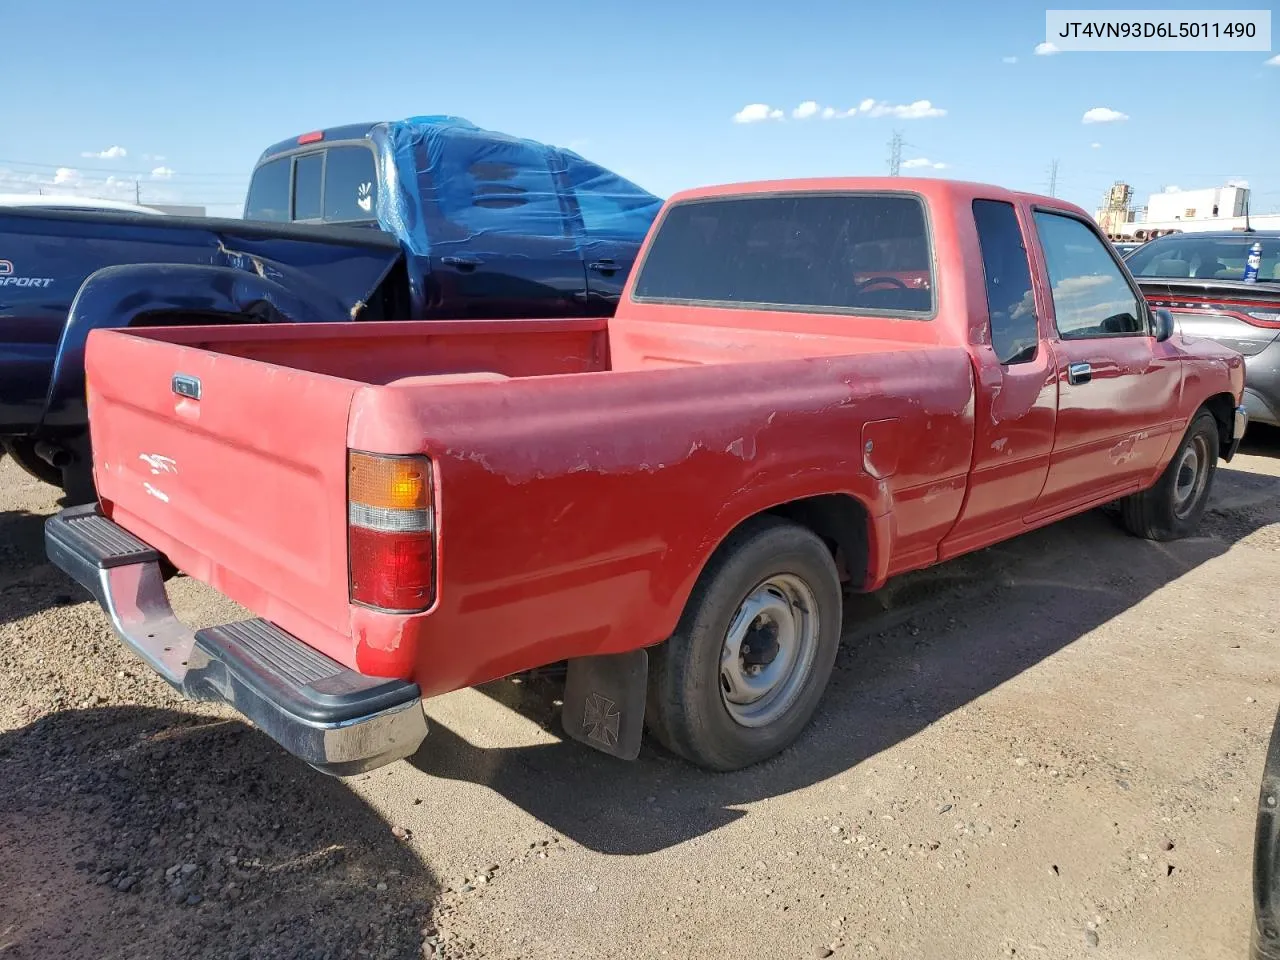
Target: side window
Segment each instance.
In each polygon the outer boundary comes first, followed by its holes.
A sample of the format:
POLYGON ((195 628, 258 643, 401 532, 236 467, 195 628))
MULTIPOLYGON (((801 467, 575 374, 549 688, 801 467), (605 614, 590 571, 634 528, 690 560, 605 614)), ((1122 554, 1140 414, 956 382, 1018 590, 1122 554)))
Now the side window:
POLYGON ((433 186, 426 191, 434 194, 443 223, 437 225, 440 240, 483 242, 485 237, 518 236, 565 237, 565 224, 559 192, 544 152, 527 144, 465 135, 454 135, 442 139, 438 163, 432 175, 433 186))
POLYGON ((568 155, 567 164, 569 178, 582 218, 585 231, 589 237, 604 237, 620 239, 642 239, 661 205, 661 200, 615 174, 588 161, 568 155))
POLYGON ((293 220, 319 220, 322 212, 321 195, 324 158, 321 151, 296 157, 294 176, 294 199, 293 220))
POLYGON ((973 208, 982 257, 993 347, 1002 365, 1031 361, 1036 356, 1039 338, 1033 290, 1027 254, 1013 204, 989 200, 974 200, 973 208))
POLYGON ((368 221, 374 219, 376 208, 377 178, 373 152, 365 146, 336 146, 328 149, 324 173, 324 220, 332 222, 368 221))
POLYGON ((287 222, 290 218, 290 189, 291 159, 286 157, 264 163, 254 171, 246 200, 245 219, 260 221, 287 222))
POLYGON ((1048 269, 1059 335, 1064 339, 1146 334, 1145 310, 1099 237, 1086 225, 1073 217, 1040 211, 1034 215, 1048 269))

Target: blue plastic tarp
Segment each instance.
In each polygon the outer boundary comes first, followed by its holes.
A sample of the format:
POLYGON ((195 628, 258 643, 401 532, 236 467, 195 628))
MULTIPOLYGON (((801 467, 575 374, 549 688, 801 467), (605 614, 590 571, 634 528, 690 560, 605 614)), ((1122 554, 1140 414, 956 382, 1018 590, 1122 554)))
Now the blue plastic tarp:
POLYGON ((469 252, 481 257, 509 244, 502 238, 538 236, 564 242, 564 255, 580 254, 584 240, 621 240, 640 243, 663 204, 660 198, 570 150, 485 129, 457 116, 421 116, 387 124, 381 144, 384 171, 398 180, 378 195, 379 216, 385 225, 396 229, 415 253, 428 256, 433 242, 450 245, 450 253, 469 252))

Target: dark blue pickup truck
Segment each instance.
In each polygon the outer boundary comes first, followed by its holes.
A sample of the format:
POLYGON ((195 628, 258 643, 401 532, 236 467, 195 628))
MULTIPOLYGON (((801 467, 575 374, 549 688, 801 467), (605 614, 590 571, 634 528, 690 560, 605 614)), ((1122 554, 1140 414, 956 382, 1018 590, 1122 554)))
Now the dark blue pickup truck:
POLYGON ((68 503, 94 499, 84 394, 83 354, 87 333, 93 328, 185 324, 590 316, 611 315, 639 248, 662 200, 571 151, 482 129, 459 117, 436 116, 330 128, 283 141, 263 152, 251 178, 243 220, 0 207, 0 445, 29 473, 65 488, 68 503))

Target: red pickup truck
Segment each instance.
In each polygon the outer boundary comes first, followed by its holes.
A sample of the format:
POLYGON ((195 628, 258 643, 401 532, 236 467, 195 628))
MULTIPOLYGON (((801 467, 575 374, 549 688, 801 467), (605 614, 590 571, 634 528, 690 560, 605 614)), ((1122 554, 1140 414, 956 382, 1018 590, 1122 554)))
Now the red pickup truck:
POLYGON ((1191 534, 1204 511, 1218 460, 1232 457, 1244 429, 1242 357, 1207 340, 1175 336, 1170 315, 1149 308, 1103 234, 1081 209, 1058 200, 969 183, 899 178, 763 182, 682 192, 664 206, 613 318, 95 330, 87 349, 88 402, 100 505, 69 509, 47 521, 50 558, 98 597, 119 635, 187 696, 227 701, 313 767, 343 775, 412 754, 426 735, 422 698, 567 660, 563 721, 567 734, 615 756, 636 757, 645 727, 674 752, 711 769, 736 769, 776 754, 805 728, 828 682, 842 630, 842 590, 875 591, 891 576, 945 560, 1114 500, 1133 534, 1159 540, 1191 534), (162 584, 168 563, 223 592, 260 617, 193 633, 174 618, 162 584))

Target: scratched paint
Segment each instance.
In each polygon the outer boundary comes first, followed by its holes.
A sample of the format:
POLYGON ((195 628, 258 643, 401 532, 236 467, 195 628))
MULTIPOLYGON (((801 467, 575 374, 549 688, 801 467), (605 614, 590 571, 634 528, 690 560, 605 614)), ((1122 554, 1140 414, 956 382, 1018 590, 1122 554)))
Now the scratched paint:
POLYGON ((147 464, 153 477, 163 473, 176 474, 177 470, 176 462, 171 458, 160 454, 146 453, 140 453, 138 459, 147 464))

